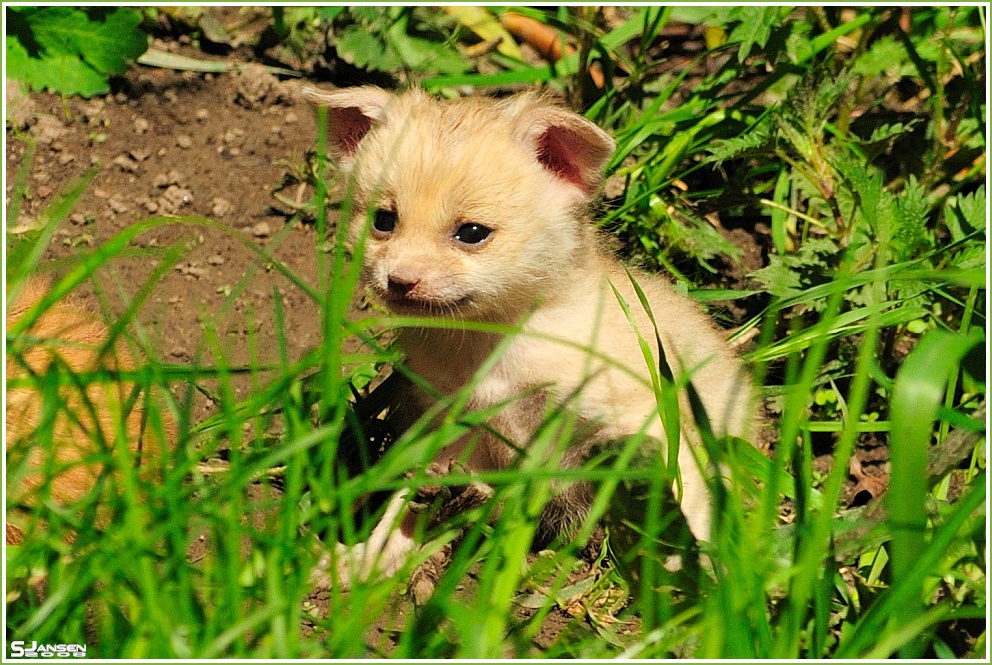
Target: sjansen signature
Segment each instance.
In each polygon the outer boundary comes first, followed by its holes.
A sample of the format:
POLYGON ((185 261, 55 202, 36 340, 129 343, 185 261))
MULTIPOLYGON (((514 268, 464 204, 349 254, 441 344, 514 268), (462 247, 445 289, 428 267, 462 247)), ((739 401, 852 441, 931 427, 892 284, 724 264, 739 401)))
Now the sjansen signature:
POLYGON ((86 644, 39 644, 33 640, 29 647, 25 647, 25 641, 11 641, 11 658, 67 658, 71 657, 86 658, 86 644))

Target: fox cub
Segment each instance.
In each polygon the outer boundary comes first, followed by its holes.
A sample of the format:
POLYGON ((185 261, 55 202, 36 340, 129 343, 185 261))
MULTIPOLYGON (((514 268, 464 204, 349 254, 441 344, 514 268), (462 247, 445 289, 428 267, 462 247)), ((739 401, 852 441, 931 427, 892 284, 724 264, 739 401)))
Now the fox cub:
MULTIPOLYGON (((752 386, 745 370, 708 318, 660 277, 624 267, 603 248, 589 212, 602 184, 604 167, 616 148, 614 140, 592 122, 528 93, 499 100, 476 98, 442 101, 416 89, 398 95, 370 86, 332 91, 308 89, 307 98, 327 107, 332 156, 353 181, 353 216, 348 222, 351 243, 365 237, 362 277, 371 295, 394 314, 447 319, 446 327, 402 327, 396 336, 409 368, 443 395, 463 389, 488 362, 485 376, 475 382, 468 408, 481 409, 509 402, 488 424, 500 435, 476 435, 445 448, 435 461, 441 470, 456 462, 471 471, 507 469, 527 446, 549 407, 562 403, 593 430, 592 443, 601 443, 642 432, 664 451, 666 439, 641 340, 647 340, 657 367, 656 325, 666 359, 675 374, 691 377, 715 434, 751 437, 752 386), (512 337, 459 327, 459 321, 520 326, 512 337), (641 305, 632 278, 646 294, 655 324, 641 305), (621 297, 632 313, 633 326, 621 305, 621 297)), ((338 547, 337 582, 346 586, 351 578, 396 572, 415 545, 404 495, 400 492, 367 542, 352 548, 338 547)), ((706 480, 691 450, 701 442, 686 400, 680 398, 682 430, 678 456, 681 481, 681 508, 693 534, 704 542, 710 535, 711 508, 706 480)), ((589 512, 591 488, 577 484, 563 487, 544 509, 539 538, 546 542, 573 532, 589 512)), ((590 447, 584 442, 563 453, 561 465, 575 467, 582 463, 590 447)), ((429 395, 415 396, 429 406, 429 395)))
MULTIPOLYGON (((93 313, 71 298, 60 299, 41 313, 19 336, 8 335, 49 292, 49 284, 43 278, 31 277, 7 309, 6 396, 6 449, 8 457, 8 477, 5 484, 8 503, 31 505, 37 493, 48 494, 61 505, 76 502, 91 490, 104 468, 98 460, 120 439, 117 432, 122 432, 134 457, 154 455, 175 438, 175 425, 164 410, 158 410, 164 421, 159 428, 147 425, 142 395, 136 395, 132 381, 93 381, 87 384, 73 382, 68 375, 102 371, 126 371, 136 369, 133 357, 120 342, 107 349, 110 331, 93 313), (50 395, 43 386, 50 371, 61 383, 50 395), (53 372, 59 366, 67 371, 53 372)), ((6 516, 6 543, 15 545, 24 539, 20 516, 15 512, 6 516)))

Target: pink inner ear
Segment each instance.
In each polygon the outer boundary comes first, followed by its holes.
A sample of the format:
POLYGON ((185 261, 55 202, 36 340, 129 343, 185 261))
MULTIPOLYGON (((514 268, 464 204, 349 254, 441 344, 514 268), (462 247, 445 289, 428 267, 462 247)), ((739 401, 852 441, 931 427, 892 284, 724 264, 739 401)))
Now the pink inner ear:
POLYGON ((331 141, 342 154, 353 157, 361 140, 367 134, 372 125, 373 119, 367 116, 358 107, 347 107, 335 108, 331 107, 329 111, 329 129, 331 141))
POLYGON ((592 186, 587 177, 587 167, 582 162, 584 151, 588 146, 578 134, 565 128, 557 126, 549 126, 538 140, 537 159, 547 170, 557 177, 580 188, 584 193, 591 194, 592 186))

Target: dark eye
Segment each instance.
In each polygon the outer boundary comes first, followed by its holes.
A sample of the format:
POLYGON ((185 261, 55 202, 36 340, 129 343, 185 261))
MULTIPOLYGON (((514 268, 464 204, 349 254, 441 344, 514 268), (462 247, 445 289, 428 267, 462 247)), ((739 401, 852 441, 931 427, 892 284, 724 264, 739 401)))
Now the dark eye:
POLYGON ((377 209, 374 214, 373 224, 373 228, 380 233, 390 233, 394 230, 397 220, 397 215, 394 211, 383 209, 377 209))
POLYGON ((460 226, 453 237, 460 242, 467 244, 477 244, 488 238, 492 230, 479 224, 471 223, 467 223, 460 226))

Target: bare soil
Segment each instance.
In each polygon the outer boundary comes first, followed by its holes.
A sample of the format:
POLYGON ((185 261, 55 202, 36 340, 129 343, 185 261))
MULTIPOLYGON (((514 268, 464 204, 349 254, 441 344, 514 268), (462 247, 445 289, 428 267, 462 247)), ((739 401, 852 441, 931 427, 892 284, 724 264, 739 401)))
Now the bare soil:
MULTIPOLYGON (((14 175, 21 166, 30 140, 36 146, 28 180, 29 199, 22 208, 21 220, 31 220, 75 179, 97 164, 101 170, 57 232, 44 258, 50 268, 80 251, 96 247, 131 224, 160 215, 201 216, 215 221, 229 232, 178 223, 162 226, 138 237, 133 245, 142 250, 133 260, 115 260, 102 274, 108 287, 118 283, 130 296, 151 277, 157 265, 156 248, 185 247, 178 264, 158 282, 136 318, 161 341, 161 361, 188 362, 211 347, 202 345, 207 321, 214 325, 230 364, 247 363, 249 330, 254 337, 255 362, 273 361, 277 348, 272 313, 273 290, 281 297, 287 319, 285 330, 290 351, 298 355, 319 341, 317 309, 281 275, 265 268, 263 261, 244 244, 246 240, 264 248, 309 283, 316 283, 314 227, 297 223, 285 229, 290 211, 277 209, 272 194, 291 165, 302 164, 315 136, 313 110, 293 102, 293 88, 254 68, 240 74, 214 76, 135 67, 118 93, 99 99, 62 98, 53 94, 33 94, 28 100, 32 110, 25 129, 7 130, 6 173, 14 175), (247 286, 226 311, 220 312, 229 292, 248 274, 247 286), (269 94, 251 93, 268 87, 269 94)), ((9 200, 14 184, 10 177, 7 194, 9 200)))

